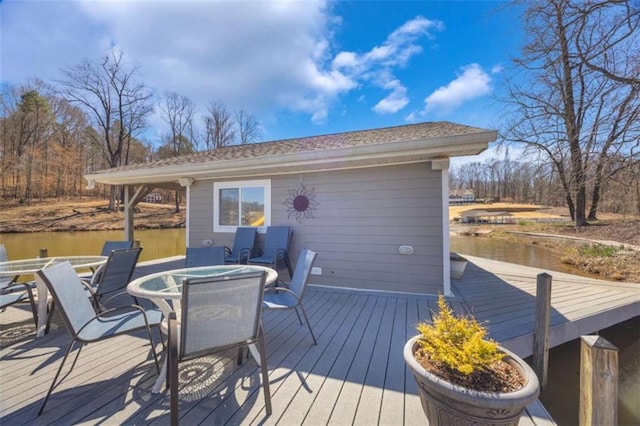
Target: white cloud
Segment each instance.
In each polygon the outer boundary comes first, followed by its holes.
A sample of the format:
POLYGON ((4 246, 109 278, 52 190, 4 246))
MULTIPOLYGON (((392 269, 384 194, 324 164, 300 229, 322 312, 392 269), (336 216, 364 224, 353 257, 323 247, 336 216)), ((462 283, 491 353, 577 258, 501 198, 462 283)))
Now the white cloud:
POLYGON ((332 4, 326 0, 213 1, 137 0, 122 1, 68 0, 4 0, 0 17, 0 27, 2 32, 1 77, 4 83, 22 83, 31 75, 49 81, 60 77, 60 68, 77 64, 84 59, 98 59, 108 47, 123 50, 125 61, 133 61, 140 66, 138 78, 160 94, 168 90, 187 96, 202 107, 212 101, 221 102, 231 109, 244 109, 263 118, 281 111, 306 114, 315 122, 324 122, 340 97, 359 87, 370 85, 387 91, 387 95, 371 109, 380 114, 396 113, 408 104, 407 89, 394 74, 395 69, 407 66, 412 57, 422 52, 421 40, 444 28, 443 23, 419 16, 409 20, 395 30, 380 44, 362 52, 332 51, 333 34, 341 19, 333 15, 332 4))
POLYGON ((425 100, 424 114, 434 111, 442 114, 450 112, 457 108, 465 102, 490 94, 492 91, 490 76, 477 64, 471 64, 461 68, 462 73, 447 85, 439 88, 429 95, 425 100))
POLYGON ((333 60, 333 67, 349 76, 353 80, 358 80, 370 82, 375 86, 390 91, 388 95, 377 103, 372 110, 379 114, 385 114, 396 113, 405 107, 409 102, 406 94, 408 89, 393 75, 393 69, 406 66, 412 57, 422 52, 422 47, 416 43, 420 37, 432 37, 431 31, 441 31, 445 26, 439 21, 427 19, 421 16, 417 17, 406 22, 390 34, 382 45, 376 46, 367 52, 360 55, 354 52, 339 52, 333 60))
POLYGON ((398 80, 393 80, 388 86, 392 88, 392 92, 385 98, 377 103, 373 108, 374 111, 379 114, 386 114, 395 113, 404 108, 409 102, 409 101, 406 95, 406 88, 400 84, 398 80))

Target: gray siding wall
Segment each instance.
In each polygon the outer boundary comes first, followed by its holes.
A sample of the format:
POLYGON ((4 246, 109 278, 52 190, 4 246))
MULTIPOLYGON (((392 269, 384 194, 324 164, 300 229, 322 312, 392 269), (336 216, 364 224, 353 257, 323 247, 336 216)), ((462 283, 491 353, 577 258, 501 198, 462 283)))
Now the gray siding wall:
MULTIPOLYGON (((311 283, 333 286, 433 294, 443 291, 441 171, 432 171, 430 162, 415 164, 257 178, 271 180, 271 225, 290 225, 294 231, 290 257, 294 265, 300 249, 307 248, 319 252, 315 266, 322 268, 322 275, 311 276, 311 283), (293 218, 288 218, 287 206, 283 203, 289 198, 289 190, 296 190, 301 182, 314 193, 318 205, 313 211, 313 217, 299 223, 293 218), (413 255, 400 255, 397 248, 402 245, 413 246, 413 255)), ((233 234, 213 233, 213 181, 196 181, 191 188, 190 213, 190 245, 195 246, 201 245, 203 240, 212 239, 215 245, 232 245, 233 234)), ((258 244, 262 243, 264 235, 260 235, 258 244)))

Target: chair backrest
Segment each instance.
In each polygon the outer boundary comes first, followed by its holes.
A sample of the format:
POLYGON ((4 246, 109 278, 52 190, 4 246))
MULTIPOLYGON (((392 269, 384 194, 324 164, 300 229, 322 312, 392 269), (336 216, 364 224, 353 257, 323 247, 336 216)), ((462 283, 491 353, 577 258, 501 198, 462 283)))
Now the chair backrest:
POLYGON ((235 235, 231 255, 236 258, 240 259, 240 256, 246 256, 250 250, 254 249, 257 233, 257 227, 237 227, 235 235))
POLYGON ((70 333, 74 336, 79 332, 80 328, 95 316, 95 311, 88 297, 84 287, 73 267, 68 261, 51 265, 37 272, 47 287, 53 298, 67 328, 70 333))
POLYGON ((101 256, 109 256, 113 250, 129 249, 133 247, 133 241, 105 241, 101 252, 101 256))
POLYGON ((141 247, 134 248, 115 250, 111 252, 98 280, 97 284, 96 293, 100 298, 115 292, 122 291, 129 283, 142 249, 141 247))
POLYGON ((245 344, 249 340, 255 340, 258 336, 266 273, 263 271, 185 279, 183 283, 181 328, 179 358, 185 358, 240 344, 245 344))
MULTIPOLYGON (((8 258, 5 246, 2 244, 0 244, 0 262, 7 262, 8 258)), ((11 281, 11 278, 7 276, 0 276, 0 289, 7 286, 11 281)))
POLYGON ((291 228, 288 226, 268 226, 266 234, 264 248, 264 252, 265 256, 273 256, 280 249, 289 250, 289 248, 291 237, 291 228))
POLYGON ((296 294, 299 300, 301 300, 304 294, 309 277, 314 263, 317 256, 316 252, 304 248, 300 253, 291 281, 289 285, 289 289, 296 294))
POLYGON ((208 247, 187 247, 186 252, 185 267, 189 268, 192 267, 219 265, 224 265, 225 261, 225 255, 224 246, 210 246, 208 247))

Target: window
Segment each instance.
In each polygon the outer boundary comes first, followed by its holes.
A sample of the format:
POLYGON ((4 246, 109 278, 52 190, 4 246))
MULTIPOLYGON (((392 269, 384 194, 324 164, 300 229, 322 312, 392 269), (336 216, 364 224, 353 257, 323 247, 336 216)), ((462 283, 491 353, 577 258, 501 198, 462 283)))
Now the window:
POLYGON ((270 225, 270 180, 257 180, 255 181, 242 181, 214 183, 214 232, 234 232, 238 226, 254 226, 263 229, 270 225))

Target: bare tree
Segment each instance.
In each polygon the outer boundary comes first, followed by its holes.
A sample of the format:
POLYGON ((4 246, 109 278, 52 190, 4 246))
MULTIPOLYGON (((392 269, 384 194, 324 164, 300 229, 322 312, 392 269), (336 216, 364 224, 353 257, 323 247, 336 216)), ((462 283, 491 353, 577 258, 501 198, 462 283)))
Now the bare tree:
POLYGON ((65 100, 59 97, 53 97, 50 102, 56 118, 52 159, 52 163, 56 165, 53 172, 54 180, 53 195, 58 198, 67 193, 77 194, 81 187, 79 180, 82 174, 86 154, 88 150, 83 138, 87 125, 86 116, 79 108, 71 105, 65 100))
POLYGON ((206 130, 205 137, 205 145, 208 150, 230 145, 234 143, 236 136, 235 124, 232 115, 226 107, 220 103, 212 102, 208 107, 204 120, 206 130))
MULTIPOLYGON (((139 67, 135 66, 128 66, 123 62, 123 53, 111 50, 98 61, 86 60, 77 65, 65 68, 62 73, 64 77, 60 82, 62 95, 69 102, 77 105, 85 111, 100 138, 99 143, 106 161, 111 168, 127 164, 129 148, 133 137, 146 126, 146 118, 153 110, 150 100, 152 95, 145 85, 134 80, 139 67)), ((109 207, 115 210, 117 189, 112 186, 109 207)))
MULTIPOLYGON (((502 133, 505 140, 524 144, 532 151, 547 159, 555 169, 565 195, 565 200, 576 226, 587 225, 587 193, 589 186, 600 192, 603 173, 612 153, 626 153, 637 159, 638 153, 630 145, 637 141, 638 91, 636 86, 613 79, 589 66, 582 60, 578 46, 584 39, 584 19, 590 19, 589 28, 597 28, 607 24, 609 16, 617 14, 622 7, 629 10, 627 1, 610 2, 607 10, 599 8, 595 15, 585 15, 584 10, 575 8, 574 0, 536 0, 525 3, 524 26, 528 38, 520 57, 513 60, 519 73, 506 81, 508 92, 503 101, 510 107, 510 117, 506 122, 502 133)), ((616 61, 630 62, 636 53, 615 51, 616 61)), ((592 31, 593 37, 604 37, 612 35, 605 31, 592 31)), ((613 55, 614 45, 611 51, 603 50, 601 55, 613 55)), ((597 208, 597 197, 592 198, 592 207, 597 208)), ((601 40, 602 45, 608 45, 607 40, 601 40)))
POLYGON ((249 114, 241 108, 236 114, 236 122, 238 133, 239 144, 245 144, 258 141, 262 139, 262 133, 258 122, 254 116, 249 114))
POLYGON ((174 144, 172 148, 173 152, 176 156, 182 151, 184 151, 184 147, 175 144, 182 143, 186 143, 190 145, 191 150, 193 150, 194 130, 194 125, 193 121, 196 109, 194 104, 190 99, 175 92, 167 91, 158 106, 162 118, 169 126, 170 138, 170 142, 174 144))
POLYGON ((591 0, 587 1, 576 2, 570 5, 572 15, 578 18, 577 40, 576 49, 581 61, 586 67, 603 75, 607 78, 624 84, 633 85, 640 84, 640 56, 638 31, 640 24, 640 5, 636 2, 632 2, 625 0, 591 0))
MULTIPOLYGON (((195 112, 195 107, 193 103, 190 99, 175 92, 167 91, 159 105, 163 120, 169 125, 169 136, 166 141, 162 155, 175 157, 183 154, 193 152, 194 148, 194 125, 193 120, 195 112)), ((175 193, 175 212, 180 212, 180 201, 181 191, 177 190, 175 193)))

